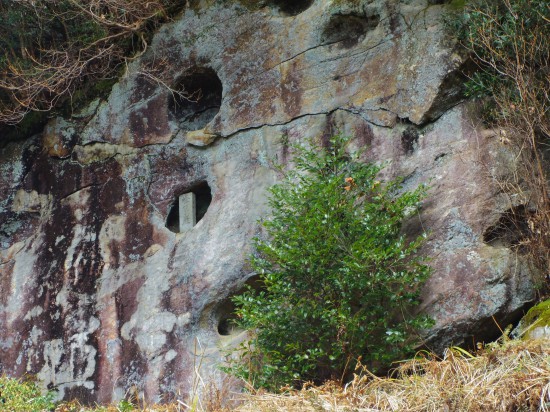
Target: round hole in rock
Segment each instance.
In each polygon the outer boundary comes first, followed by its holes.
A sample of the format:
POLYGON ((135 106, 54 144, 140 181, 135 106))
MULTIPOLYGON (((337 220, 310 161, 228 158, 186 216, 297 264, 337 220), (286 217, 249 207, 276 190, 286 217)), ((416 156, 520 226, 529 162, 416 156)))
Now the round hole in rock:
MULTIPOLYGON (((239 334, 244 331, 235 324, 236 317, 235 312, 236 307, 231 298, 226 298, 218 307, 216 311, 217 329, 218 334, 222 336, 230 336, 239 334)), ((247 291, 249 287, 257 291, 261 290, 261 286, 258 277, 254 275, 247 280, 242 288, 231 296, 237 296, 247 291)))
POLYGON ((182 228, 191 228, 204 217, 212 201, 212 197, 211 188, 205 180, 194 185, 188 190, 175 197, 174 201, 169 210, 166 221, 166 227, 174 233, 178 233, 182 232, 182 228), (185 215, 181 215, 180 201, 194 201, 194 208, 184 208, 185 215), (191 194, 191 200, 188 199, 188 194, 191 194))
POLYGON ((307 9, 313 4, 314 0, 269 0, 268 5, 277 9, 284 15, 289 16, 293 16, 297 15, 301 13, 307 9))
POLYGON ((205 127, 217 114, 221 107, 223 87, 221 81, 214 70, 210 68, 195 68, 190 73, 179 80, 174 88, 177 92, 172 95, 169 102, 169 109, 174 118, 179 122, 181 129, 192 130, 199 130, 205 127))
POLYGON ((342 48, 349 48, 355 46, 366 33, 378 26, 380 19, 377 15, 369 17, 354 15, 351 14, 347 15, 336 15, 332 16, 322 33, 321 40, 323 44, 340 43, 342 48))

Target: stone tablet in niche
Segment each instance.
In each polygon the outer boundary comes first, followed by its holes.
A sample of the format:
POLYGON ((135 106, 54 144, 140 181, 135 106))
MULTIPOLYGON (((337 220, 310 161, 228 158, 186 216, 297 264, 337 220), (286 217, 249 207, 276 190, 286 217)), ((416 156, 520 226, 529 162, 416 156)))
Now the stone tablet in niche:
POLYGON ((196 198, 194 192, 189 192, 191 193, 186 193, 179 196, 179 233, 184 232, 191 229, 195 226, 196 222, 196 198))
POLYGON ((189 191, 175 197, 174 201, 169 211, 166 221, 166 227, 174 233, 181 233, 192 229, 205 215, 212 201, 212 195, 210 187, 207 182, 203 181, 193 186, 189 191))

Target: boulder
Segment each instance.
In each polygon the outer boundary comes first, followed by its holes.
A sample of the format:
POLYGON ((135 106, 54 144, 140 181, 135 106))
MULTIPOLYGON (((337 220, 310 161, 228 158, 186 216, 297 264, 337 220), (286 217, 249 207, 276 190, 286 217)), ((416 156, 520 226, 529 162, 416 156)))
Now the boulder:
POLYGON ((42 134, 23 142, 11 142, 0 151, 0 372, 11 376, 36 375, 42 385, 58 391, 60 397, 76 397, 85 402, 111 402, 134 390, 149 402, 183 398, 194 391, 197 372, 204 382, 225 380, 217 366, 224 358, 224 347, 237 343, 242 333, 227 326, 232 308, 230 298, 254 277, 247 263, 253 237, 262 233, 258 220, 267 215, 266 189, 281 179, 274 163, 293 167, 288 145, 313 137, 323 140, 338 132, 355 136, 354 148, 366 148, 364 160, 384 163, 383 177, 404 176, 405 189, 425 182, 431 186, 419 216, 406 223, 405 231, 412 236, 425 230, 430 236, 422 252, 431 256, 434 273, 424 288, 422 310, 434 317, 435 326, 424 334, 425 345, 438 352, 449 345, 465 345, 499 336, 498 324, 513 322, 534 298, 533 271, 514 241, 496 229, 508 211, 526 209, 525 199, 503 195, 499 182, 513 172, 515 158, 508 148, 478 125, 469 105, 460 102, 460 67, 465 63, 441 21, 447 6, 422 0, 393 1, 267 1, 263 7, 253 2, 203 1, 160 29, 146 53, 128 66, 128 71, 104 101, 94 103, 89 115, 53 120, 42 134), (193 228, 180 232, 180 195, 194 193, 196 215, 193 228))

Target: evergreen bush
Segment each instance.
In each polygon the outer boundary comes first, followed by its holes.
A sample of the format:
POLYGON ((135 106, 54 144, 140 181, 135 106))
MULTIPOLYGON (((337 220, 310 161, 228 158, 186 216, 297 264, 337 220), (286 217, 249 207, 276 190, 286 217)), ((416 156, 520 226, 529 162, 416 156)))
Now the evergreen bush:
POLYGON ((0 410, 14 412, 34 412, 54 410, 55 404, 53 400, 56 395, 52 392, 48 392, 44 395, 35 383, 29 380, 19 380, 0 375, 0 410))
POLYGON ((310 380, 318 382, 328 379, 345 379, 359 362, 374 370, 385 367, 392 361, 408 353, 415 343, 410 332, 430 325, 429 318, 411 314, 410 309, 419 303, 419 290, 430 274, 424 258, 415 254, 425 236, 408 241, 401 231, 402 221, 414 213, 425 194, 425 187, 403 192, 398 179, 383 184, 376 180, 381 167, 360 161, 357 154, 347 154, 349 138, 337 136, 331 139, 328 148, 295 146, 293 152, 295 169, 285 173, 284 182, 270 188, 271 217, 263 223, 267 237, 255 240, 256 253, 251 259, 252 268, 257 272, 261 286, 259 290, 250 287, 235 298, 237 325, 251 332, 250 338, 232 356, 226 371, 245 379, 257 387, 277 389, 286 384, 298 385, 310 380))

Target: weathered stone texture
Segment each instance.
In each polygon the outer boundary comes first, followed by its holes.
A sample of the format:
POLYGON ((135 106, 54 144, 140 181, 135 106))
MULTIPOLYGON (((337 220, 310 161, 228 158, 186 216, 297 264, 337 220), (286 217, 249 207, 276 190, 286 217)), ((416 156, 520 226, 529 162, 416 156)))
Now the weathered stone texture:
POLYGON ((302 11, 266 7, 251 11, 238 4, 211 5, 185 12, 177 21, 162 28, 145 55, 133 63, 105 102, 95 103, 88 117, 52 120, 43 134, 23 143, 11 143, 0 152, 0 372, 11 375, 36 374, 44 385, 60 391, 61 396, 104 402, 121 398, 132 387, 152 401, 184 396, 191 390, 194 364, 202 363, 202 379, 221 378, 215 364, 222 359, 219 348, 239 338, 217 326, 227 316, 228 298, 252 275, 246 263, 252 237, 260 233, 258 219, 267 214, 265 190, 280 178, 271 162, 291 163, 286 143, 341 133, 354 135, 356 147, 368 147, 365 159, 387 163, 384 176, 406 175, 405 186, 412 188, 423 182, 432 185, 420 218, 407 224, 410 234, 425 229, 430 235, 424 251, 433 257, 434 274, 424 289, 423 309, 435 318, 436 326, 425 334, 427 345, 435 349, 494 337, 498 331, 491 317, 501 324, 514 320, 533 296, 528 263, 509 246, 485 244, 483 234, 511 205, 502 197, 494 178, 513 161, 503 145, 475 127, 465 106, 458 105, 457 69, 464 63, 444 34, 441 18, 445 5, 430 5, 425 1, 316 1, 302 11), (206 182, 213 197, 205 215, 192 229, 179 234, 165 227, 176 198, 206 182), (208 94, 209 105, 186 105, 196 94, 175 98, 165 85, 176 89, 195 73, 208 94), (208 86, 220 81, 223 89, 208 86))

